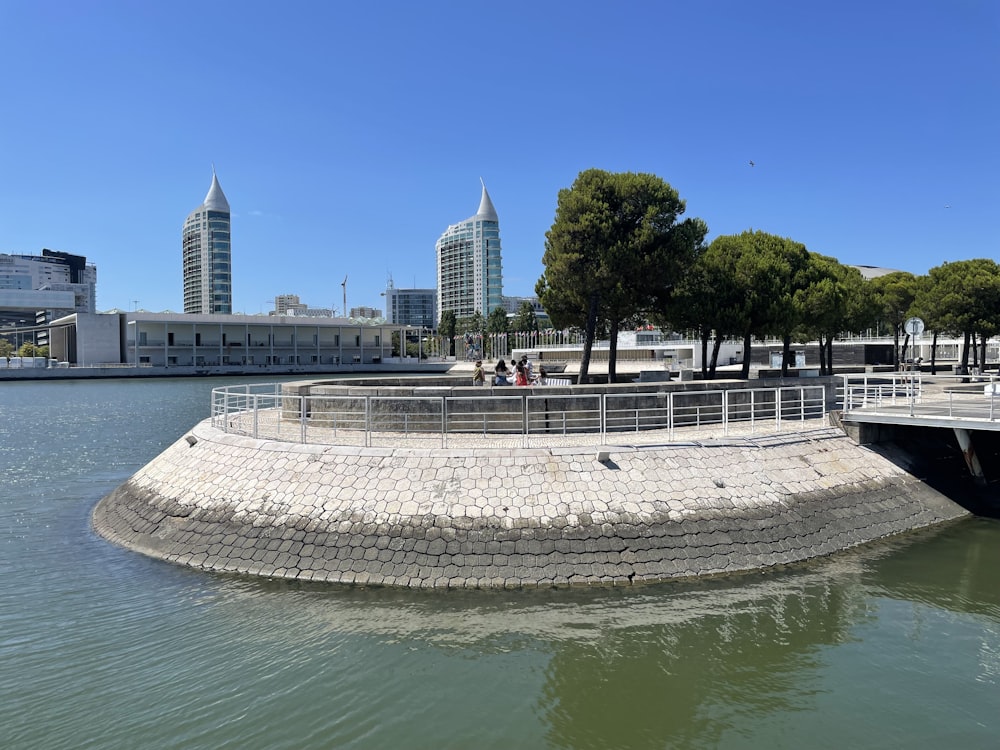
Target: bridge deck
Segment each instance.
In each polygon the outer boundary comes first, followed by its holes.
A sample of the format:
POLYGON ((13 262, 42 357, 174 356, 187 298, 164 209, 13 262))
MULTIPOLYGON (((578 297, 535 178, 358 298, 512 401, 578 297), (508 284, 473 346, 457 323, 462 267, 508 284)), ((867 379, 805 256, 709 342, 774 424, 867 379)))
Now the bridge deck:
POLYGON ((974 380, 968 377, 896 374, 881 377, 859 376, 845 376, 843 395, 843 420, 855 422, 955 428, 974 430, 1000 431, 1000 381, 996 377, 974 380))

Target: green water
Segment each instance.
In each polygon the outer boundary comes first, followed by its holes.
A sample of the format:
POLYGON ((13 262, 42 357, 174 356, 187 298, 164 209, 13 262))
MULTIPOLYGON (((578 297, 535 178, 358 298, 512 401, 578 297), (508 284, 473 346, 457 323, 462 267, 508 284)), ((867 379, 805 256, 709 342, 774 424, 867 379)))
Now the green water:
POLYGON ((786 570, 746 577, 631 589, 482 592, 414 592, 283 583, 207 574, 159 563, 107 544, 89 529, 89 513, 96 501, 208 413, 208 390, 224 380, 0 383, 0 748, 109 748, 993 748, 1000 745, 1000 522, 973 520, 786 570))

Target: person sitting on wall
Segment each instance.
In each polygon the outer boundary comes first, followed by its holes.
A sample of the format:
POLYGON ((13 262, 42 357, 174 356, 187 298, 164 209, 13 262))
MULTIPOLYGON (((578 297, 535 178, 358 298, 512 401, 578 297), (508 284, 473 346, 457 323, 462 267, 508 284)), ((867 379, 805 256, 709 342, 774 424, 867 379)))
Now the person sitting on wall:
POLYGON ((525 369, 527 378, 529 382, 534 382, 534 376, 533 365, 527 355, 522 355, 521 362, 525 369))
POLYGON ((472 377, 474 386, 481 386, 485 384, 485 377, 481 360, 476 360, 472 377))
POLYGON ((515 386, 526 386, 529 384, 526 370, 523 363, 516 363, 515 386))
POLYGON ((510 385, 509 372, 504 359, 500 358, 495 367, 495 385, 510 385))
POLYGON ((545 385, 547 381, 547 373, 544 365, 540 365, 538 377, 534 382, 540 385, 545 385))

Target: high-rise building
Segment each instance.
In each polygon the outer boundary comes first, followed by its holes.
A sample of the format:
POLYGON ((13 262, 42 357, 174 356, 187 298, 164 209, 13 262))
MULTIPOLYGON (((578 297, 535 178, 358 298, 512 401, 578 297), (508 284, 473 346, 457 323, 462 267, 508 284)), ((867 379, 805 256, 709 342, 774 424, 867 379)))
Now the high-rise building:
POLYGON ((501 251, 498 216, 484 184, 481 201, 477 214, 462 222, 449 226, 436 243, 437 269, 438 321, 445 310, 453 310, 457 318, 472 316, 478 311, 486 318, 492 310, 503 305, 501 251))
POLYGON ((189 214, 183 227, 183 300, 185 313, 210 313, 232 314, 231 230, 230 207, 213 170, 213 176, 211 186, 203 204, 189 214))

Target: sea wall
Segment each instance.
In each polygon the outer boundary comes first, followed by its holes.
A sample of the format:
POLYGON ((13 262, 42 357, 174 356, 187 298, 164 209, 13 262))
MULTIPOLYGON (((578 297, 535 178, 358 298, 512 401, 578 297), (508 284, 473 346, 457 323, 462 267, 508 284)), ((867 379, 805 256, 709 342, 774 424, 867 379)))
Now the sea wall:
POLYGON ((964 516, 966 511, 883 458, 831 428, 759 438, 647 447, 602 446, 605 455, 592 448, 427 450, 354 448, 259 441, 218 431, 206 419, 100 502, 93 512, 94 529, 112 542, 160 559, 204 569, 285 578, 418 587, 496 587, 625 584, 745 571, 800 561, 964 516))

